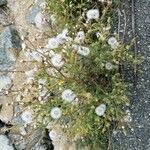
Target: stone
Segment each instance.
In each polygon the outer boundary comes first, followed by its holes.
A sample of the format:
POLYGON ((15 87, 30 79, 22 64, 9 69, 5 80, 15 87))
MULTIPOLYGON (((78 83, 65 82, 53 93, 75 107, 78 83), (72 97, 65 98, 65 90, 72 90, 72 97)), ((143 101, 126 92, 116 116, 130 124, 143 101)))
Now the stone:
POLYGON ((40 12, 38 13, 37 14, 35 17, 34 21, 37 28, 43 31, 45 31, 49 29, 50 27, 50 22, 49 24, 50 20, 50 16, 49 16, 45 13, 40 12))
POLYGON ((10 144, 10 140, 8 139, 6 135, 0 135, 0 150, 14 150, 14 146, 13 148, 12 144, 10 144))
POLYGON ((7 0, 0 0, 0 6, 6 5, 7 4, 7 0))
POLYGON ((34 21, 37 14, 38 13, 39 13, 41 9, 39 9, 41 8, 37 6, 39 5, 34 5, 26 16, 27 23, 31 24, 35 24, 35 22, 34 21))
POLYGON ((1 34, 0 37, 0 70, 5 70, 11 68, 14 63, 17 58, 18 55, 21 49, 21 44, 20 39, 18 33, 13 27, 9 26, 8 27, 7 26, 1 34))
POLYGON ((7 21, 6 16, 4 13, 0 13, 0 25, 5 25, 7 21))
MULTIPOLYGON (((9 89, 11 87, 12 83, 12 82, 11 78, 7 75, 0 75, 0 90, 5 89, 9 89)), ((1 92, 0 91, 0 93, 1 93, 1 92)))
POLYGON ((37 18, 36 20, 37 17, 40 18, 38 17, 40 12, 42 15, 42 10, 45 9, 45 8, 47 4, 45 1, 46 0, 35 0, 35 3, 31 9, 26 15, 26 17, 27 23, 35 25, 33 24, 37 24, 36 22, 37 18))
POLYGON ((0 113, 0 120, 5 123, 10 123, 12 121, 13 115, 13 105, 9 104, 8 106, 7 103, 11 103, 12 101, 12 97, 2 96, 0 96, 0 103, 2 106, 0 113))

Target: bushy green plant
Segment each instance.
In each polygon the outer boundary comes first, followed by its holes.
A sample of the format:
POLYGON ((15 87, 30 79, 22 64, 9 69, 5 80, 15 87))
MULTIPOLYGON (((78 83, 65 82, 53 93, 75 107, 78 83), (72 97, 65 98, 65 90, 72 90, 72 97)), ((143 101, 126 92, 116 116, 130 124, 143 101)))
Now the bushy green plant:
MULTIPOLYGON (((105 7, 102 3, 93 1, 89 2, 83 0, 77 1, 67 1, 69 0, 62 1, 50 0, 48 4, 48 9, 51 14, 55 14, 56 19, 60 25, 56 27, 58 32, 66 28, 67 28, 65 36, 67 39, 52 51, 52 55, 43 55, 45 61, 40 66, 34 82, 35 89, 34 93, 38 93, 39 80, 44 80, 46 81, 43 86, 45 86, 48 94, 41 98, 35 97, 32 106, 35 112, 36 116, 37 125, 45 128, 50 122, 54 122, 54 125, 59 124, 62 129, 72 141, 76 142, 78 148, 82 146, 88 146, 92 149, 107 149, 108 143, 108 136, 113 125, 115 123, 117 127, 122 126, 124 114, 123 107, 129 103, 127 96, 125 95, 126 91, 126 85, 121 77, 120 71, 121 65, 125 62, 133 63, 134 60, 132 54, 128 53, 129 45, 122 45, 119 40, 116 34, 112 35, 110 33, 111 28, 110 23, 111 19, 107 16, 104 21, 103 15, 105 7), (88 19, 86 14, 89 9, 98 9, 101 17, 94 19, 88 19), (80 39, 79 41, 75 41, 76 36, 79 32, 85 35, 80 39), (52 111, 55 107, 59 110, 56 115, 53 116, 52 111), (57 62, 53 62, 53 57, 57 57, 57 62), (101 110, 96 110, 100 106, 101 110), (66 95, 67 91, 70 95, 66 95), (61 66, 55 66, 57 64, 61 66)), ((55 37, 59 35, 56 32, 55 37)))

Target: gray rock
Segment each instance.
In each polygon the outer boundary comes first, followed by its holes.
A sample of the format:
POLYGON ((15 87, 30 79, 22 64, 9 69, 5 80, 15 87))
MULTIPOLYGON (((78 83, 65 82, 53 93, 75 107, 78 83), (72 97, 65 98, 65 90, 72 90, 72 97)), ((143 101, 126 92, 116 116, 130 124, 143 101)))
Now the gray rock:
POLYGON ((32 24, 34 24, 34 20, 38 12, 39 13, 41 11, 40 7, 38 5, 34 5, 27 15, 26 16, 27 23, 32 24))
POLYGON ((14 147, 10 144, 10 140, 6 137, 8 136, 2 135, 0 135, 0 149, 3 150, 14 150, 14 147))
MULTIPOLYGON (((24 125, 23 119, 22 121, 20 114, 19 116, 13 118, 12 123, 15 124, 24 125)), ((20 113, 21 111, 21 107, 20 109, 19 105, 15 105, 14 108, 14 114, 20 113)))
POLYGON ((35 0, 35 4, 34 5, 29 12, 30 13, 27 13, 26 17, 27 23, 31 24, 35 24, 35 18, 38 13, 42 11, 42 9, 41 4, 45 3, 45 0, 35 0))
POLYGON ((13 110, 13 105, 7 105, 5 104, 11 103, 13 99, 11 98, 13 97, 8 96, 10 97, 6 96, 0 96, 0 103, 2 106, 0 113, 0 120, 5 123, 10 123, 13 117, 13 113, 14 115, 13 110))
POLYGON ((11 67, 14 63, 21 49, 21 44, 19 36, 17 31, 12 27, 6 27, 4 31, 1 33, 0 38, 0 70, 5 70, 11 67))
POLYGON ((7 4, 7 0, 0 0, 0 6, 5 5, 7 4))

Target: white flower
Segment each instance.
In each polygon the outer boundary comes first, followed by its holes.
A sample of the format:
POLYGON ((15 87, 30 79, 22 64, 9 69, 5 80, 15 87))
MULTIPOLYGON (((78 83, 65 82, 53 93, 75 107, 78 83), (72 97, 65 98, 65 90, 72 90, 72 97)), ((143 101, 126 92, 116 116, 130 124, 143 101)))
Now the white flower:
POLYGON ((94 19, 98 19, 100 14, 99 15, 99 10, 97 9, 92 9, 88 11, 87 14, 87 19, 88 21, 94 19))
POLYGON ((108 44, 114 49, 116 49, 117 48, 119 44, 116 38, 114 37, 112 37, 108 39, 108 44))
POLYGON ((48 45, 47 43, 46 48, 53 49, 58 48, 60 43, 59 44, 59 40, 57 38, 53 37, 54 38, 50 38, 48 41, 48 45))
POLYGON ((64 44, 66 42, 71 40, 71 39, 68 35, 68 29, 66 29, 68 28, 64 29, 61 33, 56 36, 58 37, 56 37, 60 44, 64 44))
POLYGON ((61 117, 62 113, 60 109, 61 108, 55 107, 53 109, 52 107, 51 113, 50 113, 52 118, 55 119, 59 119, 61 117))
POLYGON ((90 53, 90 49, 87 47, 82 46, 78 45, 73 44, 75 45, 72 46, 75 51, 77 51, 77 53, 83 56, 88 56, 90 53))
POLYGON ((77 34, 77 35, 74 40, 75 42, 79 44, 82 43, 85 39, 85 35, 84 31, 79 31, 77 34))
POLYGON ((27 124, 28 124, 32 123, 33 117, 33 110, 29 109, 25 111, 24 111, 21 116, 22 120, 27 124))
POLYGON ((112 63, 108 62, 107 62, 105 66, 107 70, 112 70, 113 68, 113 67, 112 63))
POLYGON ((52 141, 57 141, 60 137, 57 132, 53 129, 53 131, 52 129, 49 133, 49 136, 52 141))
POLYGON ((83 47, 83 46, 79 48, 77 52, 79 54, 84 56, 88 56, 90 53, 90 49, 87 47, 83 47))
POLYGON ((72 90, 68 89, 67 89, 63 91, 61 96, 63 100, 68 101, 66 102, 71 102, 75 100, 76 96, 74 92, 72 90))
POLYGON ((51 62, 54 67, 61 68, 64 64, 65 63, 63 59, 62 55, 57 53, 58 54, 54 54, 51 59, 51 62))
POLYGON ((96 34, 97 38, 103 37, 102 36, 102 34, 100 32, 96 32, 96 34))
POLYGON ((104 104, 100 104, 97 108, 96 106, 95 113, 99 116, 103 116, 106 110, 106 105, 104 104))

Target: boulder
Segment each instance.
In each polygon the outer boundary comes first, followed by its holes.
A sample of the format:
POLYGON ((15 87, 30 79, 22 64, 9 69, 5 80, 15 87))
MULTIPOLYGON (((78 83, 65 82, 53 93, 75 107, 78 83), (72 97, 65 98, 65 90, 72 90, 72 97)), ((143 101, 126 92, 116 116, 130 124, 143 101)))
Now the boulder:
POLYGON ((7 26, 1 34, 0 37, 0 70, 5 70, 10 68, 14 63, 21 49, 21 44, 20 39, 18 33, 13 27, 9 26, 8 27, 7 26))
POLYGON ((3 89, 9 89, 11 87, 12 83, 12 82, 11 78, 7 75, 0 75, 0 91, 3 89))
POLYGON ((7 4, 7 0, 0 0, 0 6, 6 5, 7 4))
POLYGON ((6 135, 0 135, 0 150, 14 150, 14 146, 13 148, 12 144, 10 144, 10 140, 8 139, 6 135))
POLYGON ((35 19, 36 21, 35 17, 36 19, 37 14, 42 13, 42 11, 46 6, 47 2, 46 4, 45 0, 35 0, 35 4, 33 6, 26 15, 26 17, 27 23, 31 24, 35 24, 35 19))

